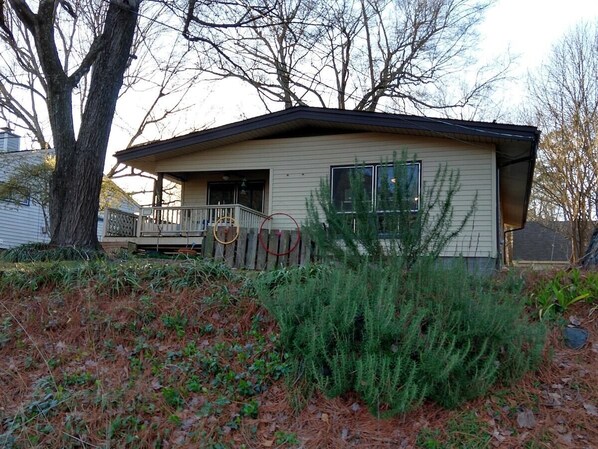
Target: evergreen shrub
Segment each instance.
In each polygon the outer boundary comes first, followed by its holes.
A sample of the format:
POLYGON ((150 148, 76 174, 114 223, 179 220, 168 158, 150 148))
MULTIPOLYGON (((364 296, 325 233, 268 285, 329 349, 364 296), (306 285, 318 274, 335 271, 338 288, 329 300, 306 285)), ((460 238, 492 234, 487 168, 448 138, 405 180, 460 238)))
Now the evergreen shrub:
POLYGON ((353 271, 339 265, 316 278, 298 278, 267 292, 262 292, 266 305, 275 316, 281 328, 281 342, 293 362, 295 376, 300 375, 333 398, 354 390, 376 415, 389 416, 412 409, 427 399, 450 408, 484 394, 496 383, 508 384, 540 363, 544 344, 544 329, 541 324, 529 322, 519 294, 484 287, 484 279, 469 273, 458 263, 444 268, 427 260, 415 264, 410 271, 397 272, 393 265, 384 268, 364 265, 353 271))

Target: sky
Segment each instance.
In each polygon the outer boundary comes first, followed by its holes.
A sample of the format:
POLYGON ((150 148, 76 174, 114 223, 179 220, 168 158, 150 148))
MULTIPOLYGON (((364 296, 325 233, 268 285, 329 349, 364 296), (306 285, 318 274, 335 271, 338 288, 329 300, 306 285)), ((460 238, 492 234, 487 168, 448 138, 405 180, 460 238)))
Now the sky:
MULTIPOLYGON (((516 57, 511 73, 512 77, 509 81, 504 100, 504 106, 507 110, 506 116, 512 115, 512 111, 520 103, 521 97, 525 95, 525 82, 528 72, 533 72, 547 57, 552 47, 567 31, 583 20, 598 21, 598 0, 496 0, 486 13, 486 18, 480 27, 479 54, 488 61, 503 59, 507 54, 516 57)), ((213 118, 208 126, 214 126, 242 119, 263 113, 263 109, 252 89, 240 87, 226 81, 216 86, 204 103, 204 107, 213 118)))
MULTIPOLYGON (((480 28, 480 52, 491 57, 498 57, 508 52, 512 55, 517 57, 512 73, 513 78, 509 87, 509 93, 516 92, 520 94, 525 94, 525 81, 528 73, 538 69, 547 58, 552 47, 571 29, 577 24, 584 21, 592 22, 598 20, 598 0, 499 0, 489 9, 485 20, 480 28)), ((511 98, 506 102, 511 106, 517 106, 518 100, 511 98)))

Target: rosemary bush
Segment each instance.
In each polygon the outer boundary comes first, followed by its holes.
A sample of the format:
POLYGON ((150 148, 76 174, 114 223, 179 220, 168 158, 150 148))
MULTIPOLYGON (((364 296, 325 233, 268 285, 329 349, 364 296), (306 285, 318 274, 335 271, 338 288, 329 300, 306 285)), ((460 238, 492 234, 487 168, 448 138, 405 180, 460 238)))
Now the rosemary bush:
POLYGON ((309 279, 299 277, 270 291, 262 290, 264 302, 277 319, 281 330, 281 342, 293 362, 295 376, 301 376, 333 398, 353 390, 378 416, 388 416, 407 411, 430 399, 445 407, 453 407, 485 393, 496 383, 511 383, 540 362, 544 341, 544 329, 540 323, 530 323, 517 293, 484 287, 484 280, 467 272, 459 263, 443 268, 428 260, 418 260, 409 271, 397 271, 395 263, 385 267, 364 264, 354 270, 339 266, 309 279))
POLYGON ((263 301, 276 318, 281 329, 281 343, 290 355, 294 376, 303 378, 303 385, 314 385, 331 397, 354 391, 377 416, 389 416, 412 409, 426 400, 432 400, 445 407, 453 407, 487 392, 495 383, 510 383, 540 362, 544 343, 544 326, 529 321, 518 289, 511 285, 497 286, 481 276, 469 273, 464 263, 440 264, 437 259, 446 246, 460 233, 475 211, 475 200, 466 214, 457 220, 453 212, 453 201, 459 189, 459 174, 441 165, 434 181, 422 189, 418 207, 413 208, 413 190, 406 172, 406 152, 393 162, 393 186, 380 185, 374 206, 366 193, 359 169, 350 181, 353 213, 339 213, 331 198, 329 185, 325 180, 308 201, 308 219, 304 229, 316 243, 321 255, 337 262, 329 270, 314 271, 310 277, 299 271, 287 271, 283 282, 262 283, 258 290, 263 301))

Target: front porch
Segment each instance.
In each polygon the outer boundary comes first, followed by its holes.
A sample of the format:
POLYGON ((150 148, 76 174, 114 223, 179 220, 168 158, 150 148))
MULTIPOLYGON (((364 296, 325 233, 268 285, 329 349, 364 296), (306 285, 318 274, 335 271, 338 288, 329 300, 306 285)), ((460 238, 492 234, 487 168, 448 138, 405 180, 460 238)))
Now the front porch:
POLYGON ((233 226, 249 230, 253 229, 257 230, 264 219, 267 215, 240 204, 223 204, 217 205, 170 207, 142 207, 137 215, 113 209, 106 209, 103 243, 121 243, 125 244, 131 242, 141 247, 167 247, 172 248, 193 246, 197 247, 201 246, 209 228, 216 226, 233 226))

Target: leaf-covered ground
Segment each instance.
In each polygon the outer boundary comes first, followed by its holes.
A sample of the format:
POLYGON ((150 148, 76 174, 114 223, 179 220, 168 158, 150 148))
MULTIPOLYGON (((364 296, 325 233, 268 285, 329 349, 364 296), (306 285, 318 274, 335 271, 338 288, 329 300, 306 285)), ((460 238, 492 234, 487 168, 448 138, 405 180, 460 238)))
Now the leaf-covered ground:
POLYGON ((63 292, 47 288, 33 293, 3 292, 0 302, 0 447, 131 448, 384 448, 454 448, 513 447, 542 448, 598 448, 598 312, 586 304, 578 304, 568 314, 575 314, 590 332, 589 343, 581 350, 566 349, 557 330, 553 331, 548 350, 552 355, 538 373, 530 374, 515 386, 494 390, 492 394, 451 412, 429 404, 409 414, 389 420, 376 419, 354 397, 327 399, 316 393, 305 399, 300 393, 300 382, 284 382, 287 364, 277 342, 277 326, 253 298, 246 296, 240 283, 221 281, 178 293, 149 291, 110 296, 98 293, 92 287, 63 292))

